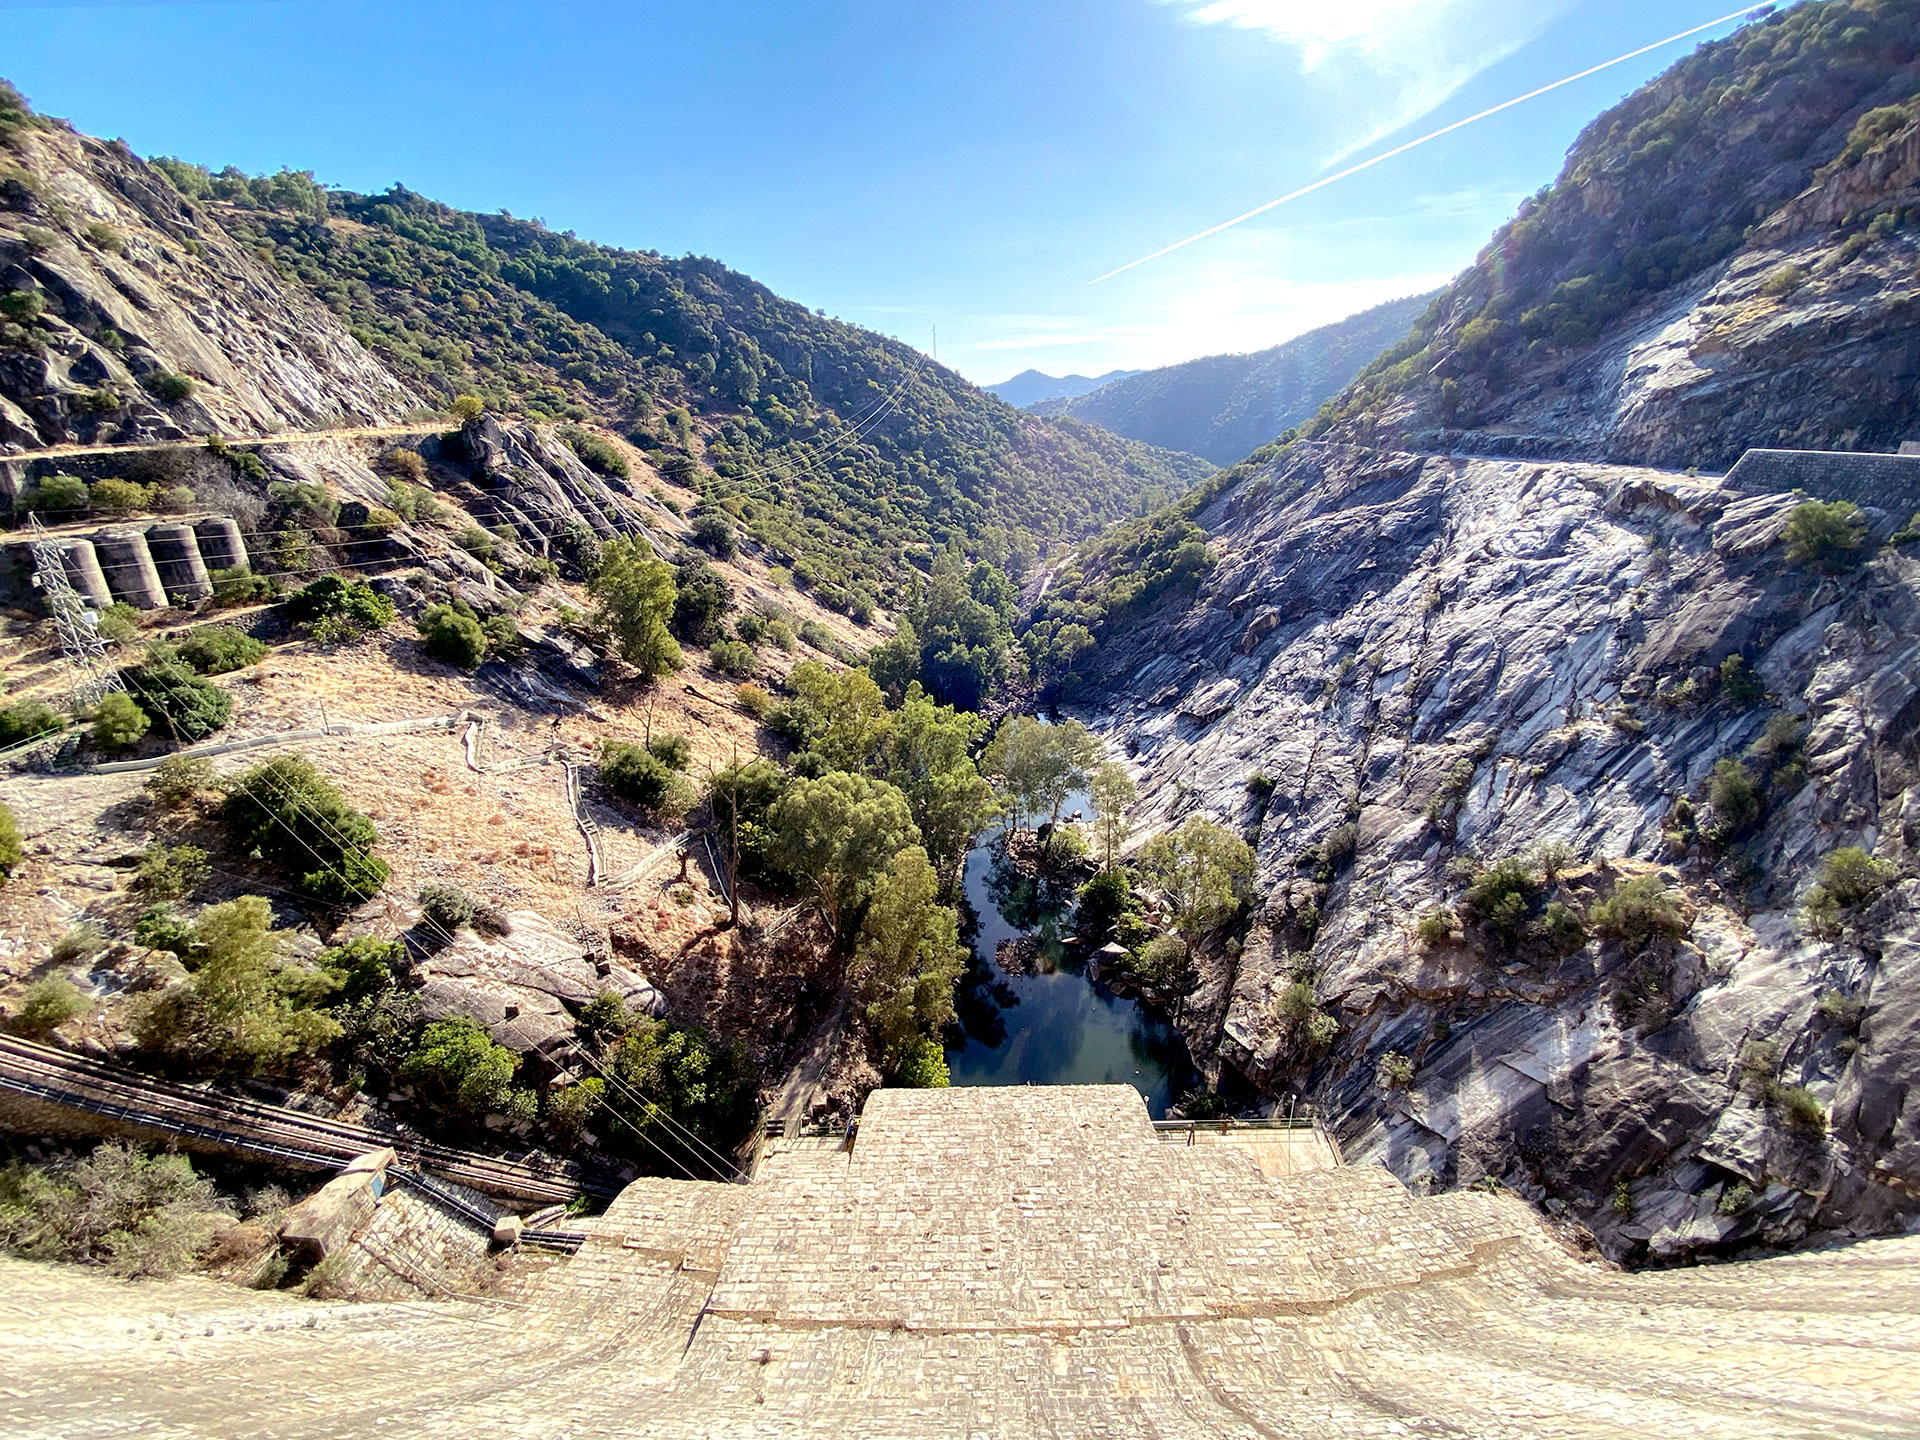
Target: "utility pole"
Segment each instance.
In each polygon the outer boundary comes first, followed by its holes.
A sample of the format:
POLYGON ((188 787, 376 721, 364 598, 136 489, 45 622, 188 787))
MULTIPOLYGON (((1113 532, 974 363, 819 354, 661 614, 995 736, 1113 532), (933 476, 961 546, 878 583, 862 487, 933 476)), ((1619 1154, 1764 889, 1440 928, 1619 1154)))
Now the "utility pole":
POLYGON ((114 668, 107 661, 107 644, 98 633, 98 616, 76 592, 67 577, 59 543, 52 538, 36 513, 29 517, 30 546, 35 565, 34 585, 41 590, 55 625, 65 660, 74 680, 69 708, 77 715, 97 705, 103 694, 123 688, 114 668))

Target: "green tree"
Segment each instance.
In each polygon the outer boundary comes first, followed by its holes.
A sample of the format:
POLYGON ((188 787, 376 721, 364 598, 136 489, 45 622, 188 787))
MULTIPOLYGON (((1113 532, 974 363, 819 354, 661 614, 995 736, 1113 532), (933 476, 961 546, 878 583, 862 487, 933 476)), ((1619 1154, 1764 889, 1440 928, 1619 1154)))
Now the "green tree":
POLYGON ((884 696, 871 677, 861 670, 832 671, 818 661, 804 661, 794 667, 786 681, 793 696, 780 713, 779 727, 797 746, 818 753, 829 768, 863 774, 876 764, 891 723, 884 696))
POLYGON ((884 758, 888 781, 904 794, 923 845, 946 893, 956 884, 962 859, 974 836, 993 814, 993 792, 970 758, 971 747, 986 733, 987 722, 980 717, 935 703, 916 680, 908 685, 902 705, 892 716, 885 739, 884 758))
POLYGON ((347 579, 338 575, 325 575, 301 588, 286 600, 283 610, 294 624, 307 628, 314 639, 329 643, 362 638, 375 633, 392 623, 397 613, 393 601, 362 581, 347 579))
POLYGON ((896 853, 886 874, 875 884, 856 949, 855 973, 885 1071, 897 1069, 912 1041, 923 1036, 936 1036, 955 1016, 954 991, 965 966, 965 952, 958 942, 958 913, 938 903, 941 884, 923 848, 913 846, 896 853))
POLYGON ((225 691, 195 674, 168 646, 151 645, 140 665, 119 672, 124 685, 136 704, 176 742, 189 744, 202 739, 224 726, 231 712, 232 699, 225 691))
POLYGON ((639 1019, 613 1049, 607 1068, 611 1076, 605 1103, 616 1119, 610 1138, 627 1140, 637 1157, 659 1172, 694 1170, 731 1178, 729 1157, 751 1128, 757 1115, 757 1085, 751 1060, 741 1046, 720 1044, 702 1030, 681 1030, 662 1021, 639 1019))
POLYGON ((270 905, 261 897, 249 896, 204 910, 194 924, 187 962, 193 974, 147 1000, 134 1012, 133 1033, 143 1048, 189 1068, 222 1072, 260 1073, 278 1071, 297 1056, 316 1052, 341 1034, 339 1024, 310 1006, 331 987, 326 976, 291 965, 285 960, 283 935, 272 930, 270 905))
POLYGON ((594 621, 610 635, 621 658, 644 676, 659 676, 681 667, 681 650, 668 629, 677 599, 673 567, 655 557, 643 538, 621 537, 604 544, 599 567, 587 587, 595 602, 594 621))
POLYGON ((1809 499, 1796 507, 1790 514, 1783 533, 1789 558, 1796 563, 1830 574, 1842 573, 1857 564, 1862 556, 1868 528, 1864 517, 1857 506, 1848 501, 1824 502, 1809 499))
POLYGON ((221 806, 221 817, 232 839, 242 851, 254 851, 283 875, 297 877, 298 887, 306 896, 332 903, 355 905, 371 898, 387 881, 389 866, 371 852, 380 839, 372 821, 357 809, 302 756, 288 755, 263 763, 243 775, 221 806))
POLYGON ((611 794, 664 818, 676 819, 692 807, 696 798, 690 786, 664 761, 644 748, 626 742, 602 741, 596 751, 603 781, 611 794))
POLYGON ((983 562, 964 574, 957 567, 938 567, 913 618, 921 643, 921 677, 934 698, 964 710, 975 711, 1008 679, 1013 607, 1010 585, 996 568, 983 562))
POLYGON ((1205 930, 1230 914, 1239 902, 1242 888, 1252 874, 1254 857, 1247 844, 1228 829, 1204 817, 1194 816, 1172 833, 1155 837, 1146 847, 1141 858, 1141 872, 1148 883, 1164 893, 1170 902, 1175 925, 1192 954, 1205 930))
POLYGON ((428 1102, 445 1113, 471 1119, 508 1111, 514 1099, 514 1080, 521 1060, 513 1051, 493 1040, 487 1030, 470 1019, 459 1017, 432 1022, 426 1029, 417 1048, 401 1067, 400 1078, 419 1087, 428 1102))
POLYGON ((734 592, 722 574, 697 556, 687 555, 675 569, 676 591, 670 624, 673 633, 680 641, 696 645, 712 644, 723 637, 725 616, 734 606, 734 592))
POLYGON ((1117 852, 1127 839, 1131 829, 1128 813, 1138 798, 1137 787, 1124 766, 1115 761, 1102 761, 1093 768, 1088 779, 1089 796, 1097 812, 1097 828, 1101 842, 1102 862, 1105 867, 1113 867, 1117 852))
POLYGON ((464 670, 474 670, 484 660, 488 647, 487 637, 480 623, 470 612, 445 603, 436 603, 425 610, 416 622, 423 646, 431 655, 464 670))
POLYGON ((1081 723, 1071 720, 1051 726, 1031 716, 1014 716, 1005 721, 982 757, 982 768, 991 775, 997 775, 1023 814, 1047 813, 1050 823, 1058 824, 1059 811, 1069 793, 1087 784, 1089 771, 1100 757, 1099 743, 1081 723))
POLYGON ((843 917, 856 907, 897 853, 920 842, 904 796, 890 784, 838 771, 814 780, 795 780, 771 809, 769 816, 777 862, 804 881, 818 901, 836 936, 843 917))
POLYGON ((919 679, 921 662, 919 637, 910 620, 902 615, 893 636, 868 651, 863 667, 887 697, 888 703, 897 705, 902 702, 910 685, 919 679))
POLYGON ((60 713, 41 701, 29 700, 19 702, 0 710, 0 747, 7 747, 62 728, 66 722, 60 713))
POLYGON ((25 851, 15 818, 8 807, 0 802, 0 883, 11 876, 24 858, 25 851))
POLYGON ((907 1043, 894 1073, 895 1080, 904 1088, 949 1088, 951 1081, 950 1071, 941 1045, 937 1038, 918 1036, 907 1043))
POLYGON ((94 744, 102 749, 115 750, 126 749, 138 742, 152 724, 149 716, 124 692, 112 691, 102 697, 93 710, 91 734, 94 744))

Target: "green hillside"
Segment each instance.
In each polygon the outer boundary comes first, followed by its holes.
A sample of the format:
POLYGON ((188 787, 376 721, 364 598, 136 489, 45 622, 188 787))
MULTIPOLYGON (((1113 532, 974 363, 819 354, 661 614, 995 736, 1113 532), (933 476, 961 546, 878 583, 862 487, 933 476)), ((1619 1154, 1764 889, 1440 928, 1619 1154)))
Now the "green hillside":
POLYGON ((399 187, 378 196, 325 190, 304 174, 251 177, 156 161, 177 187, 312 292, 403 378, 440 402, 473 392, 501 410, 604 425, 644 447, 669 474, 689 480, 828 600, 901 602, 907 575, 949 544, 1004 565, 1152 508, 1212 469, 1194 456, 1165 453, 1081 423, 1025 416, 901 343, 813 312, 713 260, 607 248, 507 216, 458 212, 399 187))

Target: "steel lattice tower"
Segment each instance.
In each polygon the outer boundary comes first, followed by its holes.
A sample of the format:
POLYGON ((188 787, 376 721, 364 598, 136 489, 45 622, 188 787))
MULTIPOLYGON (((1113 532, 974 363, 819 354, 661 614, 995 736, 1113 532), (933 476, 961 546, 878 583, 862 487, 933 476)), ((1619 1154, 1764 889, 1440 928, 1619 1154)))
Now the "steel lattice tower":
POLYGON ((98 615, 74 589, 68 579, 59 543, 52 538, 36 514, 28 517, 35 574, 33 583, 40 589, 55 624, 65 659, 74 679, 70 708, 77 715, 95 706, 105 693, 123 688, 114 669, 107 661, 107 645, 98 632, 98 615))

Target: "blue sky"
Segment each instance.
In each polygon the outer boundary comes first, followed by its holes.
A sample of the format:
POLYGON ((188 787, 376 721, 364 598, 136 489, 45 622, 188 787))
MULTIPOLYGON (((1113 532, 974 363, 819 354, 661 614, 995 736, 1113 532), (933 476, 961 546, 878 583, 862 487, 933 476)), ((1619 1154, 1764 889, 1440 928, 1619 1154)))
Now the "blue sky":
POLYGON ((323 182, 371 191, 396 181, 460 207, 530 216, 606 243, 713 255, 801 301, 931 349, 936 324, 941 359, 982 383, 1031 367, 1089 373, 1266 346, 1365 306, 1436 285, 1465 265, 1520 198, 1551 179, 1582 124, 1699 42, 1677 44, 1493 118, 1235 229, 1095 286, 1093 277, 1376 151, 1730 10, 1737 0, 856 0, 706 0, 697 4, 362 3, 358 0, 242 0, 221 4, 69 4, 0 0, 0 68, 44 110, 149 153, 247 169, 312 168, 323 182))

